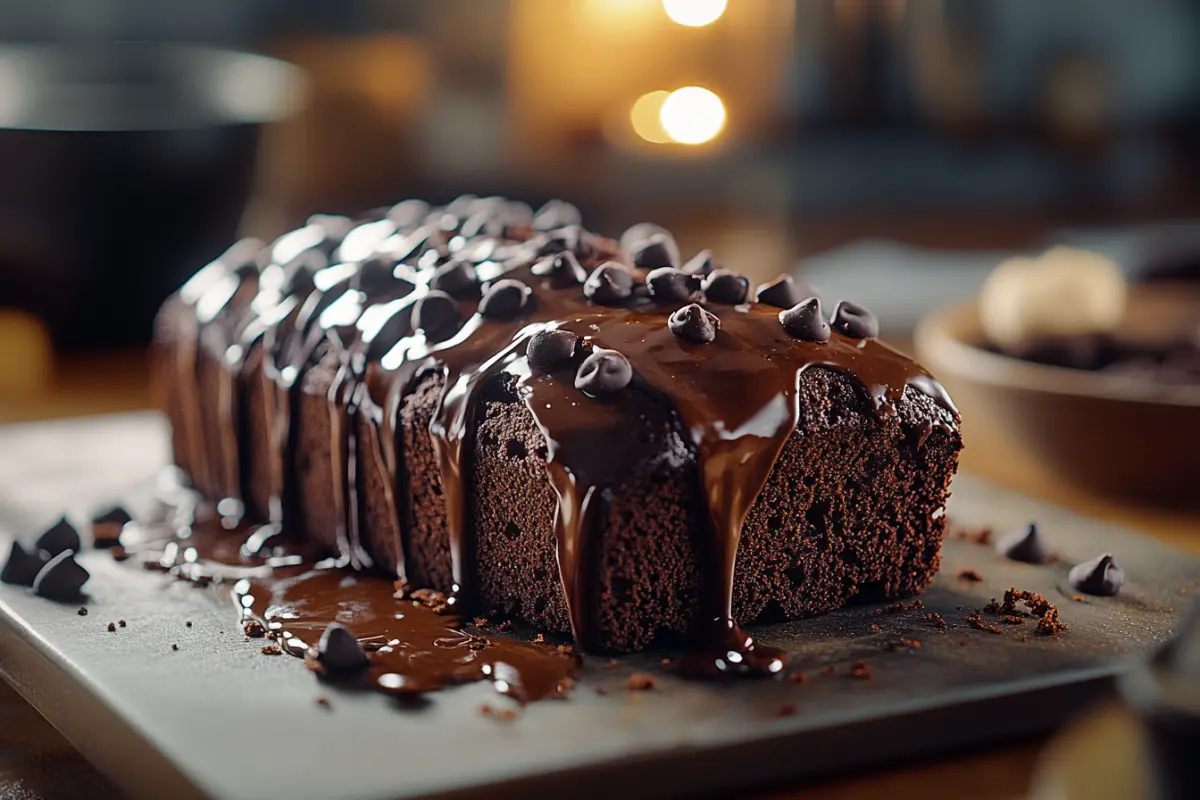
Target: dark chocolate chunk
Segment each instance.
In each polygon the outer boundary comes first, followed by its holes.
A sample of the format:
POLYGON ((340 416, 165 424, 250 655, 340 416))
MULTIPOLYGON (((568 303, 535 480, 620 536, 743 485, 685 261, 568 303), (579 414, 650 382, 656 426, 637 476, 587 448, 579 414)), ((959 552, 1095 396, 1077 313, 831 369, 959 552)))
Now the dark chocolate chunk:
POLYGON ((461 320, 457 302, 449 295, 441 291, 433 290, 418 300, 414 307, 413 324, 415 328, 424 331, 427 336, 435 340, 447 338, 456 331, 461 320))
POLYGON ((691 300, 700 287, 700 278, 671 267, 661 267, 650 272, 646 278, 648 292, 655 300, 662 303, 687 302, 691 300))
POLYGON ((639 243, 655 235, 671 236, 670 232, 665 228, 654 223, 644 222, 633 225, 620 236, 619 244, 621 251, 625 253, 631 253, 639 243))
POLYGON ((535 367, 548 368, 565 362, 573 357, 578 337, 569 331, 557 330, 546 330, 534 334, 529 340, 527 346, 527 357, 530 364, 535 367))
POLYGON ((1105 553, 1095 558, 1076 565, 1069 572, 1068 579, 1073 588, 1083 593, 1101 596, 1113 596, 1119 592, 1125 581, 1124 569, 1117 565, 1112 553, 1105 553))
POLYGON ((626 387, 632 379, 632 368, 628 360, 619 352, 597 348, 586 358, 580 366, 575 379, 575 387, 591 395, 598 395, 616 392, 626 387))
POLYGON ((736 274, 724 269, 716 269, 707 275, 703 280, 702 287, 705 299, 710 302, 733 305, 737 305, 746 302, 749 291, 749 281, 746 277, 736 274))
POLYGON ((68 600, 77 598, 83 586, 90 577, 88 571, 76 562, 73 551, 63 551, 48 561, 38 573, 33 582, 33 591, 41 596, 58 600, 68 600))
POLYGON ((534 214, 532 226, 535 231, 548 231, 573 225, 580 225, 582 221, 581 213, 576 206, 560 199, 551 199, 534 214))
POLYGON ((680 259, 678 247, 673 238, 668 233, 655 233, 641 240, 632 243, 631 248, 627 253, 630 263, 638 267, 649 269, 654 269, 664 267, 677 267, 680 259))
MULTIPOLYGON (((1068 579, 1073 588, 1085 593, 1102 596, 1112 596, 1118 592, 1124 581, 1124 570, 1115 566, 1110 553, 1079 564, 1072 568, 1068 574, 1068 579)), ((1084 602, 1082 595, 1077 595, 1073 598, 1078 602, 1084 602)))
POLYGON ((20 543, 13 540, 8 557, 0 573, 0 582, 25 586, 32 586, 35 578, 45 564, 48 559, 43 557, 36 551, 31 553, 23 548, 20 543))
POLYGON ((372 256, 359 263, 356 274, 351 278, 351 288, 373 295, 388 291, 394 287, 398 288, 402 286, 394 276, 395 262, 389 258, 378 256, 372 256))
POLYGON ((1045 537, 1040 532, 1036 522, 1030 522, 1023 529, 1015 531, 1001 538, 996 545, 997 552, 1012 560, 1033 564, 1045 564, 1053 560, 1053 552, 1045 537))
POLYGON ((60 520, 43 533, 37 540, 35 544, 36 549, 45 552, 49 557, 53 557, 65 551, 79 551, 82 546, 80 534, 64 515, 60 520))
POLYGON ((790 275, 784 274, 773 281, 758 287, 756 294, 756 300, 760 303, 784 309, 790 309, 804 299, 815 294, 807 288, 798 286, 790 275))
POLYGON ((713 341, 721 327, 721 323, 719 318, 698 304, 690 304, 675 311, 668 319, 668 325, 673 334, 683 339, 698 344, 703 344, 713 341))
POLYGON ((587 259, 593 256, 596 251, 588 233, 578 226, 571 225, 546 233, 537 248, 537 256, 544 256, 566 251, 572 252, 580 259, 587 259))
POLYGON ((486 291, 481 300, 478 309, 479 313, 485 317, 505 320, 515 318, 526 306, 532 293, 531 289, 525 284, 518 280, 512 279, 502 279, 494 284, 486 291))
POLYGON ((368 662, 366 654, 352 632, 340 623, 332 622, 326 628, 318 641, 317 660, 328 672, 347 672, 360 670, 366 667, 368 662))
POLYGON ((682 270, 689 274, 705 276, 711 273, 719 267, 713 257, 711 250, 706 249, 699 252, 691 259, 683 265, 682 270))
POLYGON ((599 304, 613 306, 621 304, 632 295, 634 282, 633 275, 626 267, 615 262, 606 262, 594 270, 584 284, 583 293, 591 301, 599 304))
POLYGON ((857 304, 850 301, 842 300, 835 308, 831 323, 833 329, 848 337, 862 339, 876 338, 879 334, 879 324, 877 318, 868 310, 857 304))
POLYGON ((534 275, 551 278, 557 283, 566 285, 573 284, 583 284, 587 279, 587 272, 580 264, 576 256, 571 251, 562 251, 533 265, 531 271, 534 275))
POLYGON ((468 262, 461 260, 454 260, 436 268, 430 284, 432 288, 457 297, 470 295, 475 290, 477 279, 474 267, 468 262))
POLYGON ((101 524, 113 524, 121 526, 128 522, 132 521, 132 518, 126 509, 119 505, 115 505, 95 514, 91 521, 93 526, 101 524))
POLYGON ((824 343, 829 340, 831 332, 830 326, 824 318, 819 297, 810 297, 785 310, 780 312, 778 316, 781 323, 790 335, 802 341, 817 343, 824 343))

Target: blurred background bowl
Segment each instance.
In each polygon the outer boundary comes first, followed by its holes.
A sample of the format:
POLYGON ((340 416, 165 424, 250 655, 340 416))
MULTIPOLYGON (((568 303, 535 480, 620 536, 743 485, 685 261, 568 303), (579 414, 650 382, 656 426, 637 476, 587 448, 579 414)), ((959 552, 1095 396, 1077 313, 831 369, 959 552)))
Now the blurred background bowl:
POLYGON ((156 305, 196 269, 234 240, 253 186, 261 126, 289 114, 299 103, 302 81, 298 69, 276 59, 225 50, 161 43, 75 43, 0 46, 0 234, 0 305, 29 309, 48 325, 56 348, 100 347, 145 341, 156 305))
MULTIPOLYGON (((1100 494, 1144 503, 1200 507, 1196 476, 1200 474, 1200 453, 1195 434, 1200 428, 1200 386, 1155 384, 1144 377, 1046 366, 987 350, 975 301, 968 301, 926 314, 916 329, 915 344, 919 358, 944 384, 961 411, 966 449, 977 447, 1028 472, 1027 480, 1066 483, 1100 494)), ((1138 340, 1170 340, 1195 323, 1200 314, 1200 288, 1187 284, 1132 285, 1127 312, 1120 336, 1138 340)))

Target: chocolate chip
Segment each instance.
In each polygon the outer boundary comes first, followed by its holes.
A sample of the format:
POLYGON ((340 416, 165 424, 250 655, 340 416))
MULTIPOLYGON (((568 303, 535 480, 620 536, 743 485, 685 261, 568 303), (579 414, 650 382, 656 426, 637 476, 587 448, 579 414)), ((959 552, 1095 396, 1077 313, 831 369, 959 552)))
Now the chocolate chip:
POLYGON ((665 232, 653 234, 645 238, 631 243, 631 247, 627 252, 629 262, 638 267, 649 269, 654 269, 662 267, 676 267, 680 259, 678 247, 671 235, 665 232))
POLYGON ((634 282, 632 273, 622 265, 615 262, 606 262, 595 269, 584 284, 583 293, 591 301, 599 304, 612 306, 619 305, 631 296, 634 282))
POLYGON ((831 323, 832 328, 848 337, 860 339, 876 338, 879 334, 879 324, 877 319, 870 311, 859 305, 850 301, 842 300, 835 308, 831 323))
POLYGON ((592 354, 585 359, 579 368, 575 380, 575 387, 591 395, 597 395, 616 392, 626 387, 632 379, 632 368, 628 360, 621 354, 615 351, 596 348, 592 354))
POLYGON ((441 291, 433 290, 418 300, 414 307, 413 324, 415 328, 424 331, 427 336, 435 340, 447 338, 455 332, 461 320, 457 302, 449 295, 441 291))
POLYGON ((378 256, 372 256, 359 263, 357 270, 351 280, 351 288, 370 294, 379 294, 396 287, 398 281, 394 276, 396 262, 389 258, 378 256))
POLYGON ((831 331, 830 326, 824 318, 819 298, 811 297, 779 313, 778 317, 785 330, 792 336, 802 341, 814 343, 823 343, 829 340, 831 331))
POLYGON ((733 305, 737 305, 745 302, 749 292, 749 280, 743 276, 736 274, 724 269, 716 269, 707 275, 703 280, 702 287, 705 299, 710 302, 733 305))
POLYGON ((804 299, 815 294, 806 287, 802 288, 796 284, 791 276, 785 274, 770 282, 757 288, 756 300, 760 303, 784 309, 790 309, 804 299))
POLYGON ((548 231, 573 225, 580 225, 582 221, 581 213, 577 207, 565 201, 558 199, 551 199, 534 214, 532 226, 535 231, 548 231))
POLYGON ((530 364, 535 367, 546 368, 552 367, 565 362, 572 358, 578 338, 575 334, 561 330, 546 330, 534 334, 529 340, 527 346, 527 357, 530 364))
POLYGON ((657 301, 663 303, 688 302, 699 289, 701 281, 698 277, 670 267, 661 267, 650 272, 646 278, 648 292, 657 301))
POLYGON ((31 553, 23 548, 20 543, 14 540, 11 545, 9 555, 0 573, 0 582, 25 586, 32 586, 35 578, 49 558, 44 558, 36 551, 31 553))
POLYGON ((1117 565, 1112 553, 1105 553, 1093 559, 1081 563, 1073 567, 1068 574, 1068 581, 1077 591, 1099 596, 1113 596, 1119 592, 1125 581, 1124 569, 1117 565))
POLYGON ((457 297, 471 295, 474 291, 476 286, 477 278, 474 267, 470 263, 460 260, 455 260, 437 267, 431 280, 431 288, 438 290, 457 297))
POLYGON ((328 625, 318 641, 317 660, 329 672, 349 672, 366 668, 368 661, 366 655, 353 633, 343 625, 335 622, 328 625))
POLYGON ((577 284, 583 284, 587 279, 587 272, 580 264, 576 256, 571 251, 563 251, 532 265, 531 272, 535 275, 542 277, 549 277, 557 283, 564 285, 577 284))
POLYGON ((1013 532, 1003 537, 997 542, 996 551, 1010 559, 1021 562, 1033 564, 1045 564, 1053 560, 1053 552, 1045 537, 1040 533, 1038 525, 1034 522, 1029 522, 1024 528, 1013 532))
POLYGON ((572 252, 580 259, 589 259, 595 254, 595 247, 591 240, 590 235, 580 227, 576 225, 570 225, 544 234, 544 239, 537 245, 537 256, 543 256, 566 251, 572 252))
POLYGON ((478 308, 480 314, 489 318, 507 320, 516 317, 526 306, 532 293, 531 289, 525 284, 515 279, 502 279, 491 286, 484 294, 478 308))
POLYGON ((43 533, 37 540, 35 544, 36 549, 45 552, 49 557, 53 557, 65 551, 78 551, 82 548, 81 536, 64 515, 60 520, 43 533))
POLYGON ((653 236, 660 235, 670 237, 670 232, 665 228, 654 223, 644 222, 633 225, 620 236, 619 244, 621 251, 625 253, 631 253, 639 243, 648 239, 653 236))
POLYGON ((718 265, 714 259, 711 250, 706 249, 699 252, 682 267, 683 271, 689 274, 704 276, 709 274, 718 269, 718 265))
POLYGON ((690 304, 675 311, 668 319, 668 326, 673 334, 687 341, 698 344, 705 344, 713 341, 721 327, 720 319, 715 315, 697 304, 690 304))
POLYGON ((38 573, 33 583, 33 591, 41 596, 58 600, 67 600, 77 598, 81 589, 90 577, 89 572, 75 561, 74 553, 70 551, 63 551, 48 561, 38 573))

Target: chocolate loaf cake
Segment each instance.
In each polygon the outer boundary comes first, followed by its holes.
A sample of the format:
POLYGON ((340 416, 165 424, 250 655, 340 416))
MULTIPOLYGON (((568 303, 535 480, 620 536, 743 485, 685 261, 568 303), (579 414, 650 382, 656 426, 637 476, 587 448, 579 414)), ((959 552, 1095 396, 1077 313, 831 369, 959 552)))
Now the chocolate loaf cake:
POLYGON ((435 590, 450 611, 508 616, 573 636, 587 651, 637 651, 659 637, 678 635, 711 644, 700 661, 713 671, 774 671, 775 655, 740 632, 739 625, 819 614, 857 600, 900 598, 921 592, 938 569, 944 506, 961 445, 956 411, 941 387, 915 363, 878 341, 875 318, 854 303, 840 302, 828 319, 818 299, 785 278, 752 292, 745 278, 717 266, 706 252, 684 264, 668 231, 639 224, 617 241, 584 230, 574 207, 556 200, 535 213, 521 202, 466 196, 438 209, 412 200, 360 220, 320 216, 268 246, 241 242, 185 285, 160 311, 154 349, 162 401, 172 424, 176 462, 225 515, 321 543, 343 567, 390 571, 403 588, 435 590))

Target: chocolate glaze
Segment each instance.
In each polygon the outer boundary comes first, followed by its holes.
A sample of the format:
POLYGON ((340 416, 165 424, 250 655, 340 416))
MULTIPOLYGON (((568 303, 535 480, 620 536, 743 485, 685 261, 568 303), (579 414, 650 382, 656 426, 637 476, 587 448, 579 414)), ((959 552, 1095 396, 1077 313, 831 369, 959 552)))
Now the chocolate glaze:
MULTIPOLYGON (((650 401, 673 408, 694 450, 710 528, 702 653, 685 660, 685 670, 699 674, 779 673, 783 654, 758 646, 732 619, 733 574, 743 524, 799 418, 797 379, 810 366, 838 369, 855 378, 878 416, 890 416, 907 386, 930 397, 947 411, 942 426, 958 414, 943 388, 914 362, 875 340, 851 338, 835 331, 826 344, 796 340, 783 328, 776 308, 755 303, 706 305, 721 321, 715 341, 697 345, 673 335, 666 321, 680 304, 653 303, 644 287, 645 270, 634 269, 633 295, 615 307, 590 303, 575 280, 561 280, 554 270, 533 268, 539 257, 571 246, 587 271, 621 256, 618 243, 575 229, 534 234, 525 242, 502 236, 531 236, 529 229, 470 239, 458 234, 466 213, 481 214, 478 198, 461 198, 409 230, 375 222, 356 257, 367 259, 384 252, 397 260, 396 287, 374 286, 369 294, 351 287, 356 264, 338 264, 314 275, 312 291, 304 297, 283 295, 276 282, 263 280, 247 330, 260 339, 265 353, 263 377, 270 389, 266 423, 272 439, 272 521, 288 529, 295 518, 294 477, 288 474, 296 421, 291 413, 299 380, 322 342, 341 352, 341 365, 329 394, 335 502, 344 527, 335 538, 341 562, 360 568, 371 565, 360 534, 357 420, 361 417, 377 439, 392 492, 400 469, 396 447, 398 411, 403 398, 432 370, 441 374, 444 388, 429 432, 440 464, 454 581, 451 607, 469 609, 474 596, 470 504, 472 438, 485 386, 502 372, 517 376, 522 397, 548 444, 547 476, 559 500, 555 528, 562 585, 577 642, 590 642, 587 592, 597 584, 594 540, 604 493, 647 454, 610 432, 629 428, 650 401), (484 291, 501 277, 519 280, 532 289, 530 300, 514 320, 478 315, 476 297, 458 300, 462 321, 455 333, 437 342, 411 327, 413 305, 429 292, 434 270, 454 258, 471 258, 484 291), (550 371, 529 367, 524 344, 533 333, 554 328, 578 335, 583 354, 596 347, 619 351, 633 365, 634 383, 614 395, 594 399, 573 386, 577 359, 550 371)), ((180 373, 194 371, 193 354, 184 346, 178 356, 180 373)), ((203 295, 233 293, 219 274, 203 295)), ((404 531, 400 531, 398 577, 404 581, 404 531)))

